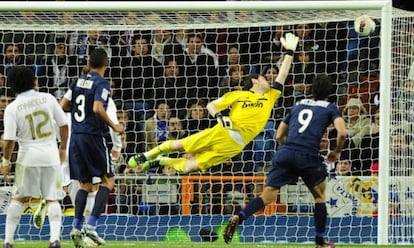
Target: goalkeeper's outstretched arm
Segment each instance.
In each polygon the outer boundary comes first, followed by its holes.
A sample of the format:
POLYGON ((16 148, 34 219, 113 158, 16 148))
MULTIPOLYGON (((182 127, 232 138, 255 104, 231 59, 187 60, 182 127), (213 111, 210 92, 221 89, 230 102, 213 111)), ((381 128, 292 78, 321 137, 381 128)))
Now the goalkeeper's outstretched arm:
POLYGON ((276 81, 277 82, 283 85, 289 73, 291 65, 293 61, 293 56, 297 46, 298 42, 298 37, 291 33, 287 33, 285 37, 280 37, 280 41, 285 49, 286 51, 284 55, 283 61, 278 74, 276 81))

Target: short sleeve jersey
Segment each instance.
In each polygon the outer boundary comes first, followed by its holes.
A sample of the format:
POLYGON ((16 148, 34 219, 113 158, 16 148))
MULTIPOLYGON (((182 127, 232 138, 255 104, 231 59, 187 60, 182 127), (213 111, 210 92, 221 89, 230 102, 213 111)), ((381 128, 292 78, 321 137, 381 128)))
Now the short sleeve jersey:
POLYGON ((280 96, 282 91, 281 92, 282 85, 278 84, 276 89, 270 89, 269 91, 262 95, 249 91, 240 91, 238 90, 226 93, 222 97, 212 102, 218 106, 219 111, 222 111, 230 107, 230 111, 229 116, 232 121, 233 129, 239 131, 243 139, 246 144, 253 140, 263 129, 270 116, 271 112, 280 96))
POLYGON ((67 125, 67 121, 64 113, 56 99, 53 95, 46 93, 38 92, 34 90, 31 90, 18 94, 15 100, 6 107, 4 115, 4 133, 3 138, 6 140, 16 140, 19 144, 19 149, 17 158, 17 162, 25 166, 47 166, 56 165, 60 163, 57 145, 57 134, 56 127, 67 125))
POLYGON ((98 73, 92 71, 85 75, 82 75, 77 81, 72 84, 70 88, 72 92, 71 103, 71 118, 72 122, 71 131, 74 134, 82 134, 80 133, 102 136, 108 136, 109 128, 93 111, 94 101, 101 101, 105 109, 107 108, 110 95, 110 83, 99 75, 98 73))
POLYGON ((333 104, 326 101, 319 100, 303 99, 296 104, 291 110, 289 114, 284 118, 283 122, 289 126, 287 138, 286 142, 281 146, 313 153, 319 153, 320 149, 320 143, 323 135, 326 129, 336 118, 341 117, 341 114, 336 105, 333 104))

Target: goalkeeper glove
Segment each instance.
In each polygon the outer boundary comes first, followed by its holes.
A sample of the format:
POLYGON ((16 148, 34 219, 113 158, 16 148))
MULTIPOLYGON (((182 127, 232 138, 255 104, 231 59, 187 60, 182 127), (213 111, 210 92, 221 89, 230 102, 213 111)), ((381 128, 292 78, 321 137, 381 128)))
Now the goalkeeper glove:
POLYGON ((230 118, 226 116, 224 116, 220 113, 216 113, 215 115, 215 119, 216 118, 218 123, 221 123, 222 126, 228 129, 232 129, 232 122, 230 118))
POLYGON ((287 54, 293 56, 293 53, 296 49, 298 44, 299 38, 292 33, 287 33, 284 38, 283 35, 280 39, 280 41, 285 49, 287 50, 287 54))

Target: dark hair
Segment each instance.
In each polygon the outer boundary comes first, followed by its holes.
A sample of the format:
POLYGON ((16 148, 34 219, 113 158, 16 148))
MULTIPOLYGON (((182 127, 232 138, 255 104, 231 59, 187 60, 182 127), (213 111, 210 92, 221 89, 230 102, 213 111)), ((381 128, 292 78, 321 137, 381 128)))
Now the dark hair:
POLYGON ((332 92, 332 79, 330 76, 324 75, 319 75, 314 78, 312 85, 312 94, 314 99, 317 100, 324 100, 328 98, 332 92))
POLYGON ((107 63, 108 62, 108 58, 107 54, 105 50, 101 48, 96 48, 91 54, 89 58, 89 66, 94 69, 100 68, 104 67, 107 63))
POLYGON ((35 76, 34 71, 30 68, 26 66, 13 66, 8 73, 7 79, 10 86, 15 93, 18 94, 25 91, 33 89, 35 84, 35 76))
POLYGON ((258 74, 249 74, 251 75, 246 75, 243 80, 243 90, 250 90, 253 86, 252 78, 253 79, 257 79, 262 75, 258 74))

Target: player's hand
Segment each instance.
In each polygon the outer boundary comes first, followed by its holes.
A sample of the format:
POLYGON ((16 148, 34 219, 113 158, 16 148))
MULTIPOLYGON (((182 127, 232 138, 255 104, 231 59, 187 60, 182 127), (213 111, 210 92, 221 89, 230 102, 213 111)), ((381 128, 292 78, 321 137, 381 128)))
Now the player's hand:
POLYGON ((334 151, 331 151, 327 156, 326 161, 329 163, 333 163, 337 161, 338 158, 339 160, 340 155, 341 154, 334 151))
POLYGON ((123 134, 125 131, 125 126, 122 124, 116 124, 113 129, 114 131, 120 134, 123 134))
POLYGON ((224 116, 220 113, 218 113, 214 116, 216 117, 218 123, 221 123, 222 126, 228 129, 232 129, 232 122, 230 118, 226 116, 224 116))
POLYGON ((295 51, 297 47, 299 39, 299 37, 298 37, 292 33, 287 33, 284 38, 283 35, 280 39, 280 41, 285 49, 295 51))
POLYGON ((1 165, 1 172, 4 176, 4 178, 6 182, 10 182, 9 176, 10 172, 10 166, 5 166, 1 165))
POLYGON ((117 162, 121 161, 120 160, 120 158, 121 154, 120 151, 119 151, 112 149, 111 151, 112 161, 117 162))
POLYGON ((63 148, 59 148, 59 152, 60 162, 62 163, 66 158, 66 148, 62 149, 63 148))

